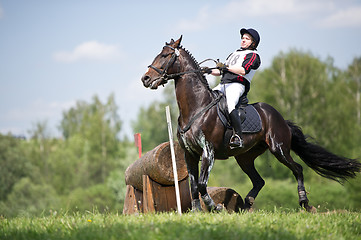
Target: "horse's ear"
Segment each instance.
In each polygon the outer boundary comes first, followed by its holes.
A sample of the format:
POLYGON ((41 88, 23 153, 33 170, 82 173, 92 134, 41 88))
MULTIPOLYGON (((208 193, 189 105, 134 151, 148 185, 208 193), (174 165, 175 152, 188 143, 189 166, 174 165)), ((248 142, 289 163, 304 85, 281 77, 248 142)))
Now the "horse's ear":
POLYGON ((168 43, 167 42, 164 44, 169 45, 175 44, 173 43, 175 42, 174 39, 170 39, 172 40, 168 43))
POLYGON ((182 40, 182 34, 179 39, 175 42, 174 41, 174 46, 175 48, 179 48, 182 40))

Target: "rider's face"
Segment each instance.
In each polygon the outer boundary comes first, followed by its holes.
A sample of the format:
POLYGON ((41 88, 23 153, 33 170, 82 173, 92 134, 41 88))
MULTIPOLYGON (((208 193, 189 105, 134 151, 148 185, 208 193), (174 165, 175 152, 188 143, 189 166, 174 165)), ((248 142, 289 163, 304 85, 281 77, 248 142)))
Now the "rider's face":
POLYGON ((247 49, 252 43, 252 38, 250 34, 246 33, 242 36, 241 41, 241 47, 245 49, 247 49))

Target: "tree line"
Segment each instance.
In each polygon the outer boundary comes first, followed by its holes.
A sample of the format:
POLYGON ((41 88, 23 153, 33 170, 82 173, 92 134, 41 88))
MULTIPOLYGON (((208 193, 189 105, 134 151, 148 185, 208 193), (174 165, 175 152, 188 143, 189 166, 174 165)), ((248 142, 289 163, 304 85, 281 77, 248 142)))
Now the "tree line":
MULTIPOLYGON (((20 215, 45 214, 61 211, 83 211, 96 209, 100 211, 121 211, 125 193, 124 173, 126 168, 138 158, 133 141, 126 138, 120 138, 122 126, 121 116, 112 93, 103 104, 96 95, 90 102, 78 101, 75 106, 64 112, 59 127, 62 137, 57 139, 51 135, 46 121, 36 123, 29 131, 30 138, 25 140, 8 134, 0 134, 0 215, 8 217, 20 215)), ((270 66, 259 71, 254 77, 249 95, 250 102, 265 102, 276 108, 286 119, 291 120, 301 127, 305 133, 313 137, 321 145, 337 154, 352 158, 361 158, 361 104, 360 100, 361 86, 361 57, 354 59, 347 69, 341 69, 334 65, 331 57, 323 61, 308 52, 292 49, 285 53, 281 52, 273 60, 270 66)), ((168 141, 167 124, 158 124, 165 121, 165 105, 171 105, 173 125, 176 126, 178 112, 172 84, 168 84, 164 92, 164 100, 152 102, 149 106, 140 108, 137 119, 132 122, 133 132, 141 132, 144 153, 163 142, 168 141)), ((235 162, 229 160, 215 165, 210 181, 217 186, 244 183, 247 179, 235 162)), ((277 162, 271 154, 266 153, 256 160, 256 166, 262 176, 274 180, 284 180, 294 178, 289 170, 277 162)), ((361 210, 361 186, 356 182, 359 178, 344 185, 349 193, 347 201, 352 203, 351 207, 361 210)), ((305 179, 311 181, 324 181, 305 167, 305 179)))

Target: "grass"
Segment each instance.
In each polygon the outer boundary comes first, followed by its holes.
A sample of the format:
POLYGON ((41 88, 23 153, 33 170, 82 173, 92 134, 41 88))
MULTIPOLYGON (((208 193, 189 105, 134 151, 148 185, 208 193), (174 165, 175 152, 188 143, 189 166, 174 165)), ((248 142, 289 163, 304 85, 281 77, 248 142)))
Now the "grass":
POLYGON ((82 239, 86 240, 93 239, 198 239, 301 239, 361 239, 361 212, 340 211, 312 214, 301 211, 285 211, 278 209, 274 211, 258 211, 251 213, 229 214, 223 212, 218 214, 212 213, 190 213, 180 216, 175 213, 145 214, 128 216, 119 214, 102 214, 98 213, 74 214, 55 214, 38 218, 20 217, 8 219, 0 218, 0 240, 15 239, 82 239))

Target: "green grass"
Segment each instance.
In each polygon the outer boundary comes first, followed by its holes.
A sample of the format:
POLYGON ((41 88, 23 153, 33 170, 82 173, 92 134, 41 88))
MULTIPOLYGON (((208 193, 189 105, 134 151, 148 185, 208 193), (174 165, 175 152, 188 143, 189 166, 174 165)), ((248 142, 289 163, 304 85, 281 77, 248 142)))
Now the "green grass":
POLYGON ((276 210, 272 212, 266 211, 258 211, 251 213, 229 214, 223 212, 218 214, 212 213, 190 213, 180 216, 175 213, 149 214, 144 214, 128 216, 124 215, 91 213, 70 215, 66 214, 58 214, 50 216, 34 218, 26 217, 20 217, 8 219, 0 218, 0 240, 15 239, 82 239, 86 240, 95 239, 190 239, 287 239, 361 239, 361 212, 340 211, 312 214, 301 211, 290 211, 276 210))

